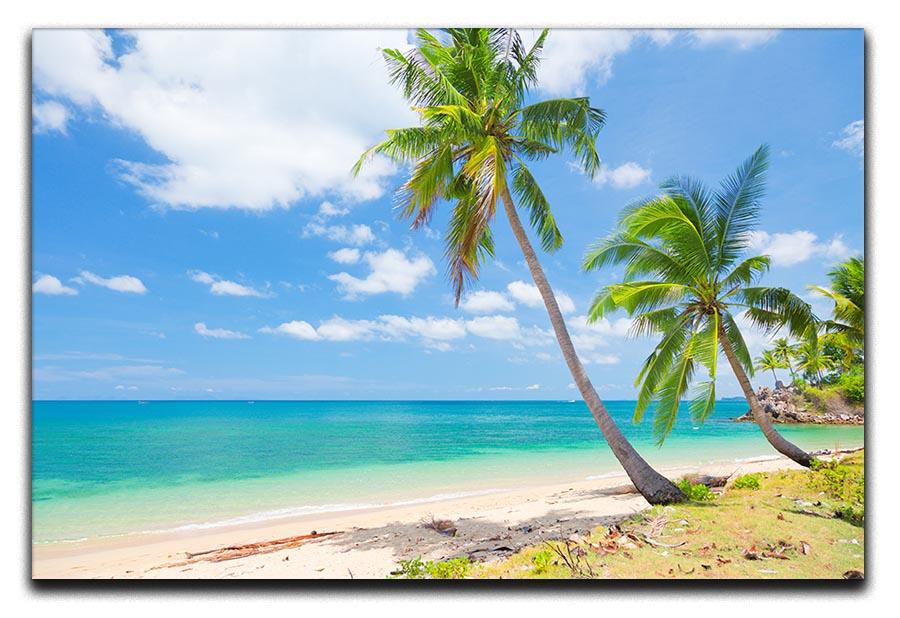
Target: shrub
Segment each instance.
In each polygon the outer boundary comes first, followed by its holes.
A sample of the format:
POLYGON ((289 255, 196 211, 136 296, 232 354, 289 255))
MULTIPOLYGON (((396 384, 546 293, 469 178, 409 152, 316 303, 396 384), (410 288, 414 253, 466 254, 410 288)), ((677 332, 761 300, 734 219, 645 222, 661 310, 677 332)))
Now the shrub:
POLYGON ((826 461, 815 459, 811 466, 813 473, 810 477, 809 486, 814 489, 824 492, 830 500, 835 501, 834 510, 834 516, 856 525, 863 525, 865 516, 865 481, 861 466, 857 465, 848 465, 835 460, 826 461))
POLYGON ((677 484, 678 488, 682 491, 689 500, 695 502, 699 502, 710 501, 714 499, 714 495, 707 485, 699 484, 693 484, 687 479, 682 479, 677 484))
POLYGON ((760 482, 761 474, 757 473, 753 473, 740 476, 733 483, 732 487, 736 489, 745 489, 756 490, 760 489, 760 482))
POLYGON ((553 557, 553 553, 548 550, 541 550, 534 555, 532 559, 534 566, 534 572, 537 574, 542 574, 546 572, 552 563, 553 557))
POLYGON ((857 403, 864 403, 865 397, 865 381, 864 370, 861 365, 856 365, 847 372, 841 375, 838 381, 838 384, 844 395, 849 401, 857 403))
POLYGON ((462 579, 468 575, 473 565, 467 557, 460 557, 444 561, 433 561, 423 562, 420 556, 411 560, 403 560, 399 561, 397 570, 391 573, 390 578, 399 579, 462 579))

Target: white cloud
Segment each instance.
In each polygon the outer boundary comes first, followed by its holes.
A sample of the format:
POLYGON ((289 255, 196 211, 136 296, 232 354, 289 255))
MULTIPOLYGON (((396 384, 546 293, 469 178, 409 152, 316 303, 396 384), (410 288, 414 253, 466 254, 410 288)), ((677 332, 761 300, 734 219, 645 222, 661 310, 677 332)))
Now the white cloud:
POLYGON ((611 340, 626 338, 633 322, 628 318, 619 318, 614 321, 604 318, 593 323, 589 323, 586 315, 579 315, 568 318, 568 325, 573 343, 582 357, 600 347, 608 346, 611 340))
MULTIPOLYGON (((630 189, 649 181, 652 171, 644 168, 635 162, 627 162, 617 167, 611 168, 605 164, 601 163, 601 167, 592 179, 593 183, 601 187, 608 184, 617 189, 630 189)), ((584 169, 580 164, 573 162, 569 162, 569 168, 579 173, 584 174, 584 169)))
POLYGON ((419 336, 429 340, 447 341, 466 337, 466 326, 463 321, 449 318, 437 318, 430 316, 423 318, 414 317, 410 318, 393 315, 384 315, 379 318, 383 325, 381 331, 393 337, 402 337, 408 335, 419 336))
POLYGON ((96 285, 107 288, 114 291, 126 293, 145 294, 148 290, 139 278, 129 275, 122 275, 105 278, 88 271, 81 271, 79 275, 75 280, 80 284, 87 282, 96 285))
POLYGON ((336 206, 330 202, 326 201, 321 204, 317 214, 318 217, 323 219, 327 218, 344 216, 349 214, 349 208, 341 207, 336 206))
MULTIPOLYGON (((537 287, 533 284, 519 280, 507 284, 507 290, 510 296, 518 303, 531 307, 543 307, 544 305, 540 292, 537 287)), ((575 311, 575 305, 573 300, 567 294, 560 292, 555 292, 556 299, 562 313, 567 314, 575 311)))
POLYGON ((588 354, 581 354, 579 355, 584 365, 597 364, 608 365, 620 363, 620 356, 614 354, 586 353, 588 354))
POLYGON ((252 297, 265 298, 270 296, 270 294, 236 282, 219 278, 203 271, 189 271, 188 275, 194 281, 202 284, 209 285, 209 289, 212 294, 222 296, 252 297))
POLYGON ((500 311, 510 311, 514 309, 514 304, 504 295, 498 292, 492 291, 481 290, 470 293, 466 296, 460 304, 460 308, 471 313, 492 313, 500 311))
POLYGON ((77 295, 77 290, 66 286, 57 278, 53 276, 44 274, 33 282, 32 289, 33 293, 52 295, 77 295))
POLYGON ((349 170, 360 154, 380 137, 384 127, 414 124, 415 117, 397 89, 389 84, 379 49, 387 47, 408 48, 405 30, 145 30, 116 33, 130 39, 115 52, 111 36, 101 31, 73 30, 36 30, 32 38, 34 91, 71 105, 141 137, 148 146, 168 160, 161 164, 142 161, 118 161, 121 176, 153 202, 177 208, 230 207, 258 210, 285 207, 303 197, 334 195, 350 200, 374 199, 384 194, 384 181, 395 169, 385 158, 378 158, 355 180, 349 170), (365 93, 365 105, 357 98, 347 93, 365 93))
POLYGON ((287 322, 273 328, 269 327, 260 328, 259 332, 271 334, 282 334, 302 340, 318 340, 319 336, 315 328, 311 326, 308 322, 294 320, 296 321, 287 322))
POLYGON ((388 249, 381 253, 367 252, 363 258, 371 272, 364 278, 357 278, 344 271, 328 277, 338 283, 339 290, 349 299, 354 299, 360 296, 392 292, 407 296, 423 281, 437 272, 431 259, 424 255, 410 259, 401 251, 394 249, 388 249))
POLYGON ((132 385, 127 386, 123 385, 119 384, 121 385, 116 385, 114 388, 115 390, 122 391, 126 390, 133 391, 139 390, 139 387, 132 385))
POLYGON ((303 233, 304 237, 316 236, 323 237, 333 241, 359 246, 369 244, 375 240, 374 234, 369 226, 362 224, 350 225, 352 226, 336 225, 326 226, 314 221, 306 225, 303 233))
POLYGON ((627 162, 617 167, 613 168, 603 165, 593 179, 596 184, 601 185, 609 184, 618 189, 629 189, 640 185, 646 182, 650 179, 651 169, 646 169, 634 162, 627 162))
POLYGON ((753 231, 750 235, 749 249, 770 256, 772 264, 778 266, 791 266, 805 261, 813 257, 822 257, 829 261, 839 261, 848 257, 853 253, 843 240, 842 234, 835 235, 829 242, 819 242, 816 234, 806 230, 798 230, 788 233, 770 233, 763 231, 753 231))
POLYGON ((552 95, 563 95, 584 94, 589 80, 596 85, 603 85, 613 76, 613 62, 616 56, 627 51, 640 33, 636 31, 622 30, 562 30, 552 30, 545 44, 542 60, 538 70, 538 81, 540 89, 552 95))
POLYGON ((699 29, 691 32, 691 37, 695 46, 702 48, 717 45, 731 47, 741 51, 745 51, 764 44, 774 39, 780 32, 776 30, 754 29, 699 29))
MULTIPOLYGON (((539 88, 552 95, 570 96, 574 94, 584 94, 589 84, 604 85, 613 75, 613 65, 616 57, 629 51, 633 45, 643 40, 662 48, 672 43, 679 34, 677 31, 661 29, 641 30, 617 30, 605 29, 583 30, 557 29, 551 32, 545 44, 543 58, 538 70, 539 88)), ((744 51, 766 43, 777 36, 778 31, 745 29, 737 30, 695 30, 685 36, 698 48, 725 46, 744 51)), ((527 44, 533 41, 538 31, 522 32, 527 44)))
POLYGON ((832 146, 846 151, 861 157, 863 156, 865 139, 864 136, 864 120, 857 120, 844 127, 841 132, 842 137, 832 143, 832 146))
POLYGON ((469 332, 480 337, 498 340, 518 340, 522 338, 522 331, 516 318, 507 316, 495 315, 493 316, 480 316, 472 319, 466 322, 466 326, 469 332))
POLYGON ((359 250, 354 248, 344 248, 328 253, 328 257, 335 262, 343 264, 356 264, 360 259, 361 255, 359 250))
POLYGON ((44 133, 55 131, 65 134, 67 121, 69 116, 69 112, 65 106, 56 101, 48 101, 40 103, 34 102, 32 108, 32 116, 34 123, 34 133, 44 133))
POLYGON ((540 384, 532 384, 530 385, 525 387, 525 390, 537 390, 541 389, 540 384))
POLYGON ((250 337, 244 333, 220 328, 210 329, 204 322, 199 322, 194 325, 194 329, 196 333, 204 337, 220 339, 249 339, 250 337))

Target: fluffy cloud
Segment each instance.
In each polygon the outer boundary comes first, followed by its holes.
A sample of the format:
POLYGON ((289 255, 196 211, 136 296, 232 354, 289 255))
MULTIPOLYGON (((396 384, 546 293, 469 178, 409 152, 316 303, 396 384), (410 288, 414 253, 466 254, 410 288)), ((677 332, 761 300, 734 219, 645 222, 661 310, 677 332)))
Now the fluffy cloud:
POLYGON ((624 30, 553 30, 545 43, 543 58, 538 70, 539 88, 552 95, 570 96, 574 94, 583 94, 587 86, 588 79, 599 85, 606 83, 613 75, 613 62, 616 56, 627 51, 635 39, 641 35, 638 31, 624 30))
MULTIPOLYGON (((543 300, 537 287, 533 284, 518 280, 507 285, 507 290, 510 296, 518 303, 531 307, 544 307, 543 300)), ((565 314, 575 312, 575 307, 574 302, 567 294, 560 292, 554 292, 561 311, 565 314)))
POLYGON ((330 202, 326 201, 320 205, 317 215, 320 218, 340 217, 349 214, 349 208, 341 207, 336 206, 330 202))
POLYGON ((380 47, 408 48, 404 30, 151 30, 110 33, 80 30, 37 30, 32 37, 34 90, 45 98, 60 101, 138 135, 167 162, 116 161, 119 175, 149 199, 161 205, 185 208, 211 207, 262 210, 288 206, 300 198, 333 194, 348 200, 374 199, 384 194, 384 181, 395 169, 385 158, 378 158, 355 180, 348 172, 359 155, 382 135, 383 127, 413 124, 416 119, 396 88, 387 83, 380 47), (365 105, 349 93, 365 93, 365 105))
POLYGON ((702 29, 693 31, 689 34, 695 46, 702 48, 717 45, 729 47, 742 51, 748 50, 764 44, 774 39, 778 34, 778 30, 752 29, 702 29))
POLYGON ((78 277, 72 279, 80 284, 88 283, 107 288, 114 291, 126 293, 144 294, 148 291, 140 279, 136 277, 128 275, 122 275, 105 278, 88 271, 81 271, 78 277))
POLYGON ((605 318, 593 323, 589 323, 585 315, 572 317, 569 321, 569 327, 572 339, 581 360, 586 365, 594 364, 607 365, 620 363, 620 358, 618 354, 598 351, 597 348, 609 347, 611 340, 621 340, 628 335, 633 322, 627 318, 622 318, 612 321, 605 318))
POLYGON ((303 340, 317 340, 320 338, 315 328, 307 322, 294 320, 289 322, 283 323, 276 327, 264 327, 259 329, 259 332, 271 334, 281 334, 303 340))
POLYGON ((510 311, 514 309, 514 304, 504 295, 498 292, 492 291, 481 290, 470 293, 466 296, 460 304, 460 308, 471 313, 492 313, 500 311, 510 311))
POLYGON ((462 321, 448 318, 437 318, 430 316, 423 318, 414 317, 409 318, 393 315, 384 315, 379 318, 382 323, 381 331, 393 337, 418 336, 427 340, 446 341, 462 338, 466 336, 466 326, 462 321))
MULTIPOLYGON (((745 29, 737 30, 695 30, 682 35, 675 31, 662 29, 648 30, 576 30, 560 29, 551 31, 544 48, 544 57, 538 71, 539 87, 550 95, 565 96, 584 94, 589 82, 598 85, 604 85, 613 75, 613 65, 616 57, 627 52, 637 43, 646 41, 659 47, 668 45, 681 35, 698 48, 728 47, 741 51, 745 51, 766 43, 777 36, 778 31, 745 29)), ((533 41, 538 31, 523 33, 526 43, 533 41)))
POLYGON ((303 233, 304 237, 316 236, 323 237, 333 241, 349 244, 357 246, 362 246, 373 242, 375 238, 374 234, 369 226, 362 224, 358 224, 349 226, 341 225, 323 225, 319 222, 313 221, 306 225, 303 233))
POLYGON ((63 285, 59 279, 53 276, 44 274, 33 282, 32 289, 33 293, 52 295, 76 295, 78 290, 63 285))
POLYGON ((383 252, 367 252, 363 257, 371 272, 364 278, 357 278, 344 271, 328 277, 337 283, 340 291, 349 299, 354 299, 360 296, 392 292, 407 296, 423 281, 437 272, 431 259, 423 255, 411 259, 401 251, 394 249, 388 249, 383 252))
MULTIPOLYGON (((627 162, 617 167, 611 168, 607 165, 602 163, 600 169, 595 175, 592 180, 598 187, 609 185, 617 189, 630 189, 649 181, 652 171, 644 168, 635 162, 627 162)), ((585 173, 583 167, 579 164, 572 162, 568 164, 571 169, 581 174, 585 173)))
POLYGON ((67 108, 58 102, 54 101, 47 101, 41 103, 33 102, 32 111, 32 115, 35 133, 45 133, 53 131, 57 131, 61 133, 66 133, 66 126, 69 114, 67 108))
POLYGON ((359 250, 354 248, 344 248, 328 253, 328 257, 335 262, 342 264, 356 264, 360 259, 361 255, 359 250))
POLYGON ((495 315, 493 316, 479 316, 468 321, 466 325, 468 330, 473 334, 480 337, 499 340, 517 340, 522 337, 522 333, 518 320, 513 317, 495 315))
POLYGON ((525 389, 526 390, 537 390, 541 389, 540 384, 531 384, 533 385, 526 386, 525 389))
POLYGON ((844 242, 841 234, 835 235, 829 242, 819 242, 816 234, 806 230, 799 230, 789 233, 777 233, 771 234, 764 231, 751 232, 749 248, 760 253, 769 255, 773 265, 782 266, 791 266, 805 261, 813 257, 822 257, 829 261, 837 261, 848 258, 853 252, 844 242))
POLYGON ((264 298, 270 296, 269 294, 230 280, 226 280, 202 271, 189 271, 188 275, 194 281, 202 284, 209 285, 209 289, 212 294, 222 296, 253 297, 264 298))
POLYGON ((206 324, 202 322, 199 322, 194 325, 194 329, 196 333, 204 337, 219 339, 249 339, 249 336, 241 332, 218 328, 212 329, 208 328, 206 324))
POLYGON ((864 120, 859 120, 851 123, 843 128, 841 132, 842 137, 831 144, 835 147, 844 150, 862 158, 864 151, 864 120))

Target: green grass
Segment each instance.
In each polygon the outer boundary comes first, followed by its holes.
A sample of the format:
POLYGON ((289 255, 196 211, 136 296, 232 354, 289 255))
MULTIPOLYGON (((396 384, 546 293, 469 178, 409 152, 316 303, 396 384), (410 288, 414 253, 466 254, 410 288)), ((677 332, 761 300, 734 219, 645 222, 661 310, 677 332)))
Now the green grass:
POLYGON ((769 579, 792 578, 841 578, 846 571, 863 570, 864 516, 864 460, 862 451, 834 464, 822 464, 814 470, 745 475, 745 488, 732 487, 712 500, 651 508, 614 528, 599 527, 580 541, 557 541, 526 549, 504 560, 479 566, 472 571, 473 576, 489 578, 697 578, 713 579, 730 578, 769 579))

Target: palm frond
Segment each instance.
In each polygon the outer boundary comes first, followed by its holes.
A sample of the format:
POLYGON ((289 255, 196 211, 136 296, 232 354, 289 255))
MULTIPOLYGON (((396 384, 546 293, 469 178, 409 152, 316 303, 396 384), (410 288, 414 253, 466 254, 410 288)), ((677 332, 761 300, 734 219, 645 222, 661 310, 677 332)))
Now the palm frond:
POLYGON ((549 203, 530 171, 520 160, 514 167, 512 173, 512 187, 518 198, 518 204, 529 211, 531 225, 540 238, 542 248, 549 252, 554 251, 562 246, 563 238, 558 228, 549 203))
POLYGON ((759 214, 759 202, 764 193, 765 183, 765 173, 768 167, 769 156, 769 148, 764 145, 758 148, 732 175, 726 178, 714 196, 717 212, 715 262, 716 270, 720 273, 736 260, 747 247, 750 239, 749 234, 757 223, 759 214))

